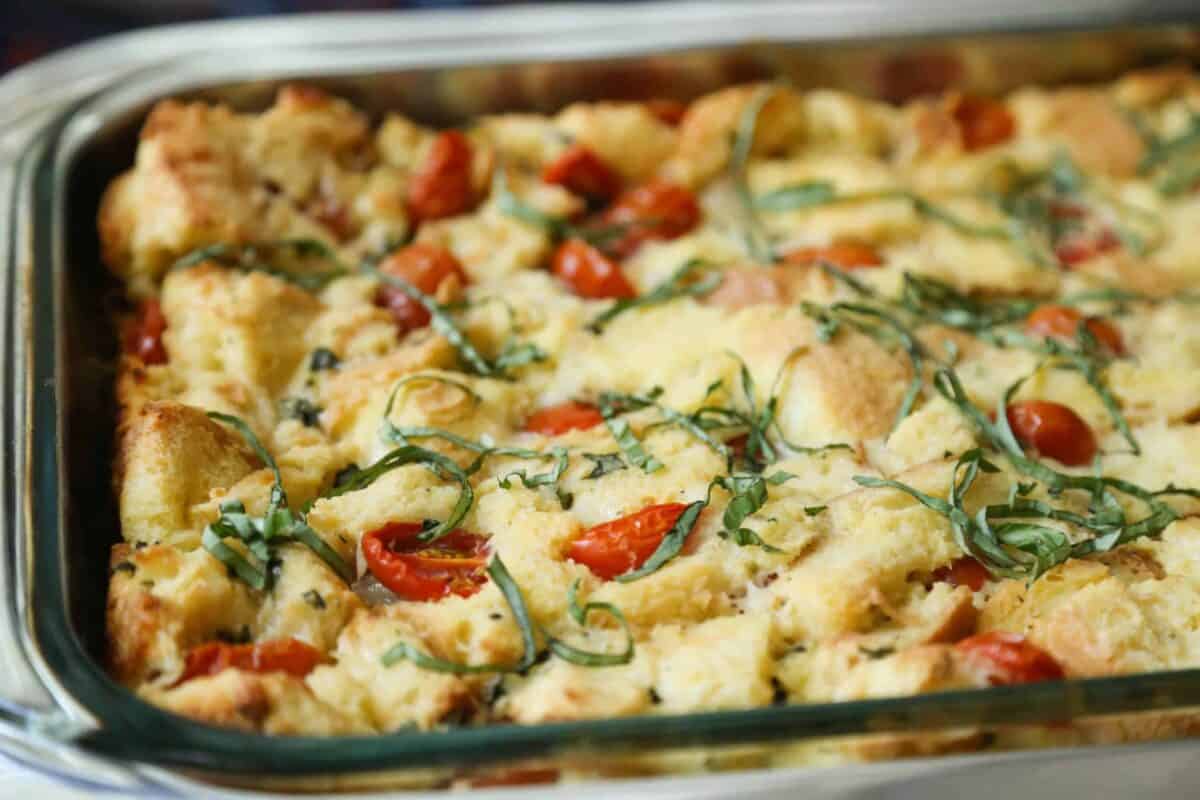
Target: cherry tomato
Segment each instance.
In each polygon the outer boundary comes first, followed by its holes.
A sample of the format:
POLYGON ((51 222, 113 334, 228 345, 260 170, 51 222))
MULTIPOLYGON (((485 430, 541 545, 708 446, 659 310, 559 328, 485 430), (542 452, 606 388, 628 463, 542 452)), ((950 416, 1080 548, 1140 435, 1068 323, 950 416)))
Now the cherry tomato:
POLYGON ((1093 433, 1087 424, 1072 409, 1059 403, 1035 400, 1011 404, 1007 409, 1008 422, 1016 438, 1024 445, 1069 466, 1085 465, 1092 461, 1097 451, 1097 444, 1093 433))
POLYGON ((472 184, 472 148, 465 136, 459 131, 444 131, 437 136, 423 162, 412 175, 407 194, 408 213, 414 224, 427 220, 433 220, 457 215, 469 211, 474 207, 475 199, 472 184))
POLYGON ((1067 236, 1055 246, 1054 251, 1057 258, 1063 265, 1069 268, 1078 265, 1104 253, 1117 249, 1121 244, 1119 239, 1110 229, 1104 229, 1097 233, 1085 236, 1077 235, 1067 236))
POLYGON ((162 339, 167 326, 166 320, 158 300, 151 299, 143 302, 139 308, 138 315, 126 339, 126 351, 140 358, 145 365, 157 365, 166 363, 168 359, 162 339))
POLYGON ((597 249, 580 239, 569 239, 558 247, 552 259, 552 272, 578 296, 591 299, 632 298, 638 293, 622 272, 620 266, 597 249))
POLYGON ((677 126, 682 120, 688 107, 684 102, 668 99, 652 99, 644 103, 647 110, 665 124, 673 126, 677 126))
POLYGON ((1053 657, 1020 635, 1002 631, 991 631, 972 636, 957 643, 955 647, 972 665, 986 673, 989 683, 994 686, 1029 683, 1048 680, 1062 680, 1065 676, 1063 669, 1053 657))
POLYGON ((469 783, 472 788, 550 784, 558 781, 560 777, 560 771, 554 768, 542 767, 525 767, 504 769, 472 778, 469 783))
POLYGON ((607 200, 617 195, 621 189, 621 178, 614 170, 589 148, 581 145, 573 145, 554 161, 546 166, 542 173, 542 180, 547 183, 563 186, 573 193, 592 199, 607 200))
MULTIPOLYGON (((460 263, 449 250, 435 245, 418 243, 406 246, 392 253, 380 263, 379 270, 386 274, 403 279, 427 295, 435 295, 445 280, 456 279, 461 286, 470 282, 460 263)), ((384 284, 378 288, 374 304, 389 310, 402 334, 429 325, 431 315, 424 306, 398 288, 384 284)))
POLYGON ((184 670, 179 683, 198 677, 215 675, 228 668, 234 668, 258 673, 285 672, 299 678, 303 678, 324 660, 322 653, 310 645, 293 638, 288 638, 257 643, 234 645, 223 642, 211 641, 194 648, 187 653, 184 670))
POLYGON ((701 212, 696 196, 686 188, 664 181, 656 180, 628 190, 619 195, 602 217, 603 225, 626 227, 622 235, 605 246, 608 252, 621 258, 631 255, 644 241, 674 239, 691 231, 700 222, 701 212))
MULTIPOLYGON (((1058 305, 1044 305, 1035 310, 1026 320, 1025 331, 1030 335, 1070 340, 1074 340, 1080 323, 1084 318, 1081 312, 1071 307, 1058 305)), ((1118 329, 1108 321, 1097 318, 1087 318, 1086 327, 1098 343, 1114 354, 1121 355, 1124 351, 1123 340, 1118 329)))
POLYGON ((991 98, 969 95, 958 98, 951 113, 958 125, 964 149, 970 152, 984 149, 1007 141, 1014 135, 1016 128, 1015 120, 1003 102, 991 98))
POLYGON ((487 580, 488 538, 457 529, 427 544, 416 537, 424 530, 420 523, 394 522, 365 534, 362 540, 362 551, 369 570, 382 584, 402 599, 417 601, 437 600, 452 594, 464 597, 475 594, 487 580))
POLYGON ((964 556, 934 571, 931 575, 935 581, 948 583, 952 586, 966 586, 973 591, 979 591, 990 578, 990 574, 985 567, 972 557, 964 556))
POLYGON ((602 423, 604 418, 596 407, 579 401, 568 401, 560 404, 539 409, 526 421, 525 430, 531 432, 549 436, 556 436, 574 430, 586 430, 602 423))
POLYGON ((797 264, 807 264, 825 262, 844 270, 849 270, 878 267, 885 263, 876 249, 864 243, 849 241, 842 241, 823 247, 807 247, 791 251, 784 256, 785 262, 797 264))
POLYGON ((569 558, 586 566, 599 577, 609 580, 642 566, 660 545, 663 539, 688 506, 679 502, 649 506, 635 513, 589 528, 571 543, 568 549, 569 558))

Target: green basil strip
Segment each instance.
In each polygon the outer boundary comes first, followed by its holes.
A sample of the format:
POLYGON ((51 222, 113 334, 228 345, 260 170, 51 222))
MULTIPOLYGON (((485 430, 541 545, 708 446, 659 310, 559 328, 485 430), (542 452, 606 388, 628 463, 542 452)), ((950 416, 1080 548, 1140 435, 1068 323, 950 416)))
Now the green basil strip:
POLYGON ((638 438, 633 432, 627 420, 614 416, 610 413, 604 415, 605 424, 628 461, 641 468, 645 473, 652 473, 663 467, 663 463, 646 451, 638 438))
POLYGON ((487 377, 497 376, 498 371, 474 346, 438 302, 403 279, 382 272, 374 267, 364 264, 363 271, 390 286, 399 290, 423 306, 430 315, 432 328, 444 337, 456 349, 464 363, 480 376, 487 377))
POLYGON ((618 299, 606 310, 597 316, 587 325, 587 329, 593 333, 599 334, 613 319, 630 310, 660 305, 685 297, 700 297, 706 295, 718 287, 724 277, 718 272, 713 272, 707 276, 698 280, 688 280, 695 271, 710 266, 701 259, 691 259, 681 266, 667 279, 646 293, 634 298, 618 299))
POLYGON ((762 508, 768 498, 767 485, 779 485, 796 476, 783 471, 779 471, 766 478, 756 474, 734 474, 718 477, 713 483, 726 490, 732 495, 723 515, 723 528, 718 534, 723 538, 730 539, 740 546, 754 545, 772 553, 782 553, 783 551, 765 542, 752 530, 742 527, 743 522, 762 508))
POLYGON ((736 127, 729 160, 729 170, 735 186, 746 224, 745 237, 752 258, 763 265, 775 262, 775 256, 769 239, 757 214, 756 205, 748 184, 747 167, 753 145, 758 119, 763 108, 776 92, 776 88, 772 86, 763 86, 756 91, 743 108, 736 127))
POLYGON ((270 263, 270 256, 279 251, 290 252, 300 258, 318 258, 337 264, 336 256, 328 246, 316 239, 287 239, 238 245, 222 243, 196 249, 176 260, 171 266, 171 270, 184 270, 209 260, 244 271, 261 271, 291 282, 309 291, 318 291, 335 279, 347 275, 349 271, 339 265, 331 270, 323 272, 295 272, 270 263))
POLYGON ((499 486, 504 489, 511 489, 511 479, 517 477, 524 487, 532 489, 542 486, 555 486, 568 466, 568 452, 565 447, 557 446, 552 448, 549 455, 556 460, 555 466, 548 472, 527 477, 526 469, 513 470, 498 480, 499 486))
POLYGON ((453 510, 446 519, 418 535, 418 539, 424 542, 432 542, 455 529, 470 510, 474 500, 474 492, 467 474, 454 461, 439 453, 414 445, 404 445, 386 454, 373 464, 356 472, 340 485, 331 488, 323 494, 322 498, 331 498, 366 488, 388 472, 409 464, 422 464, 439 478, 455 480, 460 488, 460 494, 453 510))
POLYGON ((267 588, 271 581, 265 569, 254 566, 221 540, 229 536, 241 539, 264 565, 273 557, 274 542, 295 540, 307 546, 337 574, 349 583, 354 579, 353 570, 340 555, 319 537, 306 523, 303 514, 288 509, 280 471, 274 459, 246 423, 238 417, 210 411, 207 416, 234 428, 263 462, 272 470, 274 480, 267 508, 262 518, 251 518, 239 500, 221 504, 219 519, 205 529, 202 539, 204 548, 231 568, 246 582, 257 589, 267 588))
POLYGON ((594 480, 615 471, 624 470, 627 466, 621 457, 619 453, 597 454, 583 452, 583 456, 593 462, 594 466, 592 470, 584 476, 584 480, 594 480))
POLYGON ((238 552, 226 544, 210 525, 203 531, 201 543, 205 550, 231 570, 242 580, 256 590, 266 590, 268 583, 268 574, 265 569, 253 564, 238 552))
POLYGON ((521 672, 528 669, 536 660, 538 651, 533 625, 520 590, 497 553, 488 565, 487 571, 506 601, 520 629, 524 650, 522 658, 514 664, 493 664, 465 665, 428 655, 406 642, 399 642, 382 655, 381 662, 387 668, 401 661, 407 660, 424 669, 437 672, 453 674, 476 674, 521 672))
POLYGON ((353 568, 326 542, 304 521, 297 519, 291 527, 290 532, 295 539, 308 547, 348 583, 354 582, 356 576, 353 568))
POLYGON ((418 383, 440 383, 462 391, 471 401, 473 408, 477 408, 482 402, 482 397, 470 387, 464 383, 437 375, 425 374, 413 374, 402 379, 392 388, 385 406, 380 431, 380 436, 385 442, 406 444, 405 437, 399 433, 399 429, 389 419, 393 409, 396 398, 401 388, 418 383))
POLYGON ((594 667, 621 666, 631 662, 635 651, 634 638, 626 620, 620 610, 610 603, 602 602, 589 602, 580 608, 577 599, 577 593, 580 580, 576 579, 572 584, 568 592, 568 613, 575 622, 582 627, 587 627, 587 617, 592 611, 608 613, 619 622, 626 636, 626 647, 621 653, 600 653, 583 650, 570 645, 561 640, 544 633, 548 649, 555 655, 564 660, 581 666, 594 667))
POLYGON ((262 462, 272 471, 274 479, 268 509, 268 513, 279 507, 286 506, 286 496, 283 489, 281 473, 274 459, 254 433, 244 421, 235 416, 209 410, 206 415, 235 429, 247 443, 262 462))
POLYGON ((639 579, 655 572, 672 559, 680 552, 687 537, 694 526, 701 512, 710 501, 706 498, 690 503, 664 537, 658 547, 641 567, 617 576, 616 581, 626 583, 639 579))
POLYGON ((499 210, 503 213, 540 229, 552 238, 564 238, 571 228, 566 220, 548 214, 520 200, 509 189, 506 172, 502 165, 498 165, 493 174, 491 193, 499 210))
POLYGON ((756 209, 764 211, 780 211, 795 210, 831 204, 837 200, 837 193, 832 183, 825 181, 807 181, 769 192, 756 198, 754 204, 756 209))

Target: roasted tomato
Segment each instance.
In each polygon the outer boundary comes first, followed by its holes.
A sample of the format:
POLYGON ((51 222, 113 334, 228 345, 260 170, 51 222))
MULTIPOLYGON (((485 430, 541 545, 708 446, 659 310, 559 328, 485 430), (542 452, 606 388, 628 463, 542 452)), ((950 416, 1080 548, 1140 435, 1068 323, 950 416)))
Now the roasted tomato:
MULTIPOLYGON (((1029 335, 1070 340, 1074 340, 1080 323, 1085 319, 1081 312, 1071 307, 1058 305, 1044 305, 1035 310, 1026 320, 1025 330, 1029 335)), ((1118 329, 1111 322, 1095 317, 1086 319, 1086 327, 1099 344, 1114 354, 1119 355, 1125 352, 1122 337, 1118 329)))
POLYGON ((139 358, 147 365, 157 365, 166 363, 168 359, 162 339, 167 326, 166 320, 158 300, 151 299, 143 302, 139 309, 137 317, 126 338, 126 351, 139 358))
POLYGON ((876 249, 864 243, 849 241, 844 241, 821 247, 807 247, 788 252, 784 257, 785 262, 796 264, 808 264, 825 262, 844 270, 849 270, 878 267, 885 263, 876 249))
MULTIPOLYGON (((460 263, 448 249, 434 245, 419 243, 406 246, 394 252, 380 263, 379 268, 381 272, 404 280, 426 294, 435 295, 444 282, 453 280, 460 287, 469 283, 468 278, 460 263)), ((430 314, 424 306, 398 288, 384 284, 376 292, 375 305, 390 310, 401 334, 426 326, 430 321, 430 314)))
POLYGON ((996 686, 1029 683, 1048 680, 1059 680, 1065 677, 1063 669, 1053 657, 1018 634, 1001 631, 991 631, 972 636, 957 643, 955 647, 971 665, 985 673, 990 684, 996 686))
POLYGON ((1008 422, 1016 438, 1024 445, 1069 466, 1085 465, 1092 461, 1097 451, 1097 443, 1094 435, 1087 423, 1070 408, 1058 403, 1046 401, 1025 401, 1010 405, 1007 409, 1008 422))
POLYGON ((648 111, 664 123, 676 127, 682 120, 687 111, 688 105, 680 101, 668 99, 653 99, 645 102, 645 106, 648 111))
POLYGON ((948 583, 952 586, 966 586, 973 591, 979 591, 990 578, 987 569, 975 559, 969 556, 964 556, 934 571, 931 575, 935 581, 948 583))
POLYGON ((636 296, 636 290, 624 275, 619 265, 594 247, 580 239, 568 239, 557 248, 552 260, 552 272, 578 296, 591 299, 605 299, 632 298, 636 296))
POLYGON ((635 513, 589 528, 570 544, 567 555, 573 560, 586 566, 599 577, 609 580, 642 566, 660 545, 663 539, 688 506, 679 502, 649 506, 635 513))
POLYGON ((1090 234, 1071 234, 1065 237, 1055 245, 1054 252, 1057 259, 1066 267, 1071 268, 1083 263, 1097 256, 1116 249, 1120 246, 1121 242, 1114 232, 1106 228, 1090 234))
POLYGON ((575 194, 581 195, 591 200, 609 200, 621 191, 621 178, 614 170, 589 148, 577 144, 570 147, 555 160, 544 168, 541 179, 545 182, 562 186, 575 194))
POLYGON ((506 786, 543 785, 557 782, 560 777, 560 771, 554 768, 544 767, 518 767, 502 769, 482 774, 470 779, 469 784, 472 788, 480 788, 506 786))
POLYGON ((548 436, 556 436, 574 430, 586 430, 602 423, 604 418, 595 406, 577 401, 568 401, 560 404, 539 409, 526 422, 524 430, 548 436))
POLYGON ((1014 135, 1016 128, 1015 120, 1003 102, 992 98, 969 95, 964 95, 955 102, 951 112, 960 132, 964 149, 970 152, 984 149, 1007 141, 1014 135))
POLYGON ((235 645, 216 641, 208 642, 192 649, 187 653, 184 671, 178 683, 197 677, 212 676, 230 667, 259 673, 284 672, 302 679, 325 659, 319 650, 292 637, 258 643, 235 645))
POLYGON ((466 597, 474 594, 487 582, 488 540, 484 537, 461 530, 454 530, 432 542, 422 542, 417 538, 424 528, 420 523, 394 522, 366 534, 362 540, 362 551, 369 571, 385 586, 403 600, 435 601, 451 594, 466 597))
POLYGON ((437 136, 424 160, 411 177, 407 195, 407 207, 410 218, 414 224, 427 220, 433 220, 458 215, 469 211, 476 205, 472 181, 472 148, 465 136, 459 131, 445 131, 437 136))
POLYGON ((602 217, 604 226, 617 226, 623 228, 621 235, 606 245, 606 251, 620 258, 630 255, 645 241, 674 239, 691 231, 700 222, 701 212, 696 196, 686 188, 668 182, 656 180, 628 190, 619 195, 602 217))

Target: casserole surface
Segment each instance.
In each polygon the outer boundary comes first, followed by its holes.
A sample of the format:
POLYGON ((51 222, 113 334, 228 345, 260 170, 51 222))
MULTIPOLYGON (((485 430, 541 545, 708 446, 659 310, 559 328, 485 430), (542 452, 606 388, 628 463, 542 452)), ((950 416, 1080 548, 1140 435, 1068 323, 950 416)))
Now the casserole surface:
MULTIPOLYGON (((264 114, 164 101, 143 128, 135 168, 111 185, 99 215, 104 254, 139 309, 123 322, 117 486, 124 542, 113 550, 108 627, 113 674, 151 701, 200 720, 271 733, 341 734, 505 721, 529 723, 884 697, 1056 677, 1090 677, 1194 666, 1193 498, 1159 489, 1196 487, 1194 309, 1186 294, 1200 268, 1191 247, 1195 77, 1179 69, 1129 75, 1110 87, 1019 91, 1001 101, 949 93, 894 107, 831 91, 797 92, 782 86, 741 86, 696 99, 679 120, 668 106, 581 103, 553 115, 483 116, 458 140, 394 115, 374 126, 347 103, 304 86, 287 87, 264 114), (397 602, 372 581, 415 536, 449 520, 486 544, 452 533, 428 545, 471 565, 436 587, 397 602), (201 656, 269 642, 288 643, 284 670, 220 669, 201 656), (600 527, 662 505, 650 546, 621 562, 632 527, 600 527), (236 416, 277 463, 288 506, 271 499, 276 477, 233 421, 205 417, 205 410, 236 416), (1008 433, 986 414, 1008 399, 1051 427, 1048 435, 1014 411, 1008 433), (372 567, 359 542, 370 532, 388 541, 372 567), (437 281, 409 292, 395 278, 416 282, 447 258, 437 281), (466 151, 456 178, 429 166, 466 151), (578 617, 569 612, 588 602, 609 604, 578 617), (388 469, 397 450, 416 462, 388 469)), ((981 744, 967 733, 854 752, 866 756, 981 744)))

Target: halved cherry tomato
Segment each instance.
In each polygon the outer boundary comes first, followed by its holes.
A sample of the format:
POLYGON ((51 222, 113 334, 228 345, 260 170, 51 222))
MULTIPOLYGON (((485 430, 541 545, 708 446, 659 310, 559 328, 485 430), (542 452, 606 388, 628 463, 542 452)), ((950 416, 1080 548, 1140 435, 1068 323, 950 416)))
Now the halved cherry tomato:
POLYGON ((636 296, 636 291, 623 274, 619 265, 582 239, 568 239, 557 248, 552 260, 552 272, 578 296, 591 299, 632 298, 636 296))
POLYGON ((661 180, 656 180, 622 192, 603 215, 602 222, 606 225, 626 227, 621 236, 605 245, 608 252, 620 258, 633 254, 644 241, 674 239, 691 231, 700 222, 701 212, 696 196, 684 187, 661 180))
POLYGON ((602 423, 604 418, 595 406, 577 401, 569 401, 540 409, 530 416, 525 425, 525 430, 531 432, 549 436, 556 436, 574 430, 586 430, 602 423))
MULTIPOLYGON (((1081 312, 1071 307, 1058 305, 1044 305, 1035 310, 1026 320, 1025 330, 1028 334, 1050 338, 1074 340, 1079 325, 1084 318, 1081 312)), ((1123 340, 1118 329, 1108 321, 1093 317, 1086 320, 1086 327, 1098 343, 1114 354, 1120 355, 1124 352, 1123 340)))
POLYGON ((677 126, 682 120, 687 111, 688 105, 680 101, 668 99, 652 99, 644 103, 647 110, 665 124, 673 126, 677 126))
POLYGON ((958 125, 964 149, 970 152, 980 150, 1005 142, 1014 135, 1016 128, 1015 120, 1003 102, 992 98, 970 95, 963 95, 955 102, 951 113, 958 125))
POLYGON ((971 664, 985 673, 990 684, 996 686, 1029 683, 1050 680, 1062 680, 1065 674, 1060 664, 1050 655, 1020 635, 1002 631, 991 631, 973 636, 956 643, 955 647, 971 664))
POLYGON ((571 543, 566 554, 573 560, 586 566, 599 577, 609 580, 642 566, 660 545, 663 539, 688 506, 679 502, 649 506, 635 513, 589 528, 571 543))
MULTIPOLYGON (((379 271, 404 280, 426 294, 434 295, 445 281, 454 279, 461 287, 470 282, 460 263, 450 251, 445 248, 431 244, 415 243, 404 247, 392 253, 379 264, 379 271)), ((377 289, 375 304, 390 311, 402 334, 426 326, 430 321, 430 314, 425 307, 398 288, 384 284, 377 289)))
POLYGON ((215 675, 228 668, 234 668, 259 673, 284 672, 302 679, 324 660, 322 653, 310 645, 293 638, 287 638, 258 643, 234 645, 223 642, 211 641, 194 648, 187 653, 184 670, 178 682, 182 683, 192 678, 215 675))
POLYGON ((1085 235, 1070 235, 1066 237, 1055 246, 1054 251, 1058 260, 1066 267, 1073 267, 1104 253, 1117 249, 1121 244, 1120 240, 1113 231, 1106 228, 1096 233, 1085 235))
POLYGON ((555 160, 546 166, 542 173, 542 180, 547 183, 563 186, 573 193, 592 199, 607 200, 617 195, 621 189, 621 177, 593 151, 585 146, 576 144, 570 147, 555 160))
POLYGON ((407 207, 410 218, 416 223, 426 220, 434 220, 464 213, 474 208, 475 200, 472 184, 472 148, 466 137, 460 131, 444 131, 437 136, 423 162, 411 177, 407 195, 407 207))
POLYGON ((788 252, 784 257, 785 262, 796 264, 810 264, 820 262, 825 262, 845 270, 879 267, 884 263, 882 258, 876 249, 864 243, 849 241, 841 241, 822 247, 807 247, 788 252))
POLYGON ((990 578, 990 574, 985 567, 972 557, 965 556, 955 560, 949 564, 939 568, 932 573, 933 579, 938 582, 944 582, 954 586, 966 586, 973 591, 979 591, 990 578))
POLYGON ((1021 443, 1068 466, 1077 466, 1090 463, 1096 454, 1097 444, 1095 437, 1087 423, 1068 407, 1055 402, 1034 400, 1016 403, 1007 407, 1007 420, 1014 434, 1021 443))
POLYGON ((137 318, 126 339, 126 351, 140 358, 145 365, 165 364, 168 360, 162 338, 167 326, 166 320, 158 300, 152 299, 143 302, 139 309, 137 318))
POLYGON ((460 530, 454 530, 430 543, 422 542, 417 538, 424 528, 420 523, 394 522, 363 535, 362 551, 369 570, 382 584, 402 599, 418 601, 438 600, 452 594, 464 597, 473 595, 487 582, 488 538, 460 530))
POLYGON ((543 785, 557 782, 560 777, 560 772, 557 768, 541 767, 525 767, 523 768, 509 768, 483 774, 470 779, 469 785, 473 788, 532 785, 543 785))

